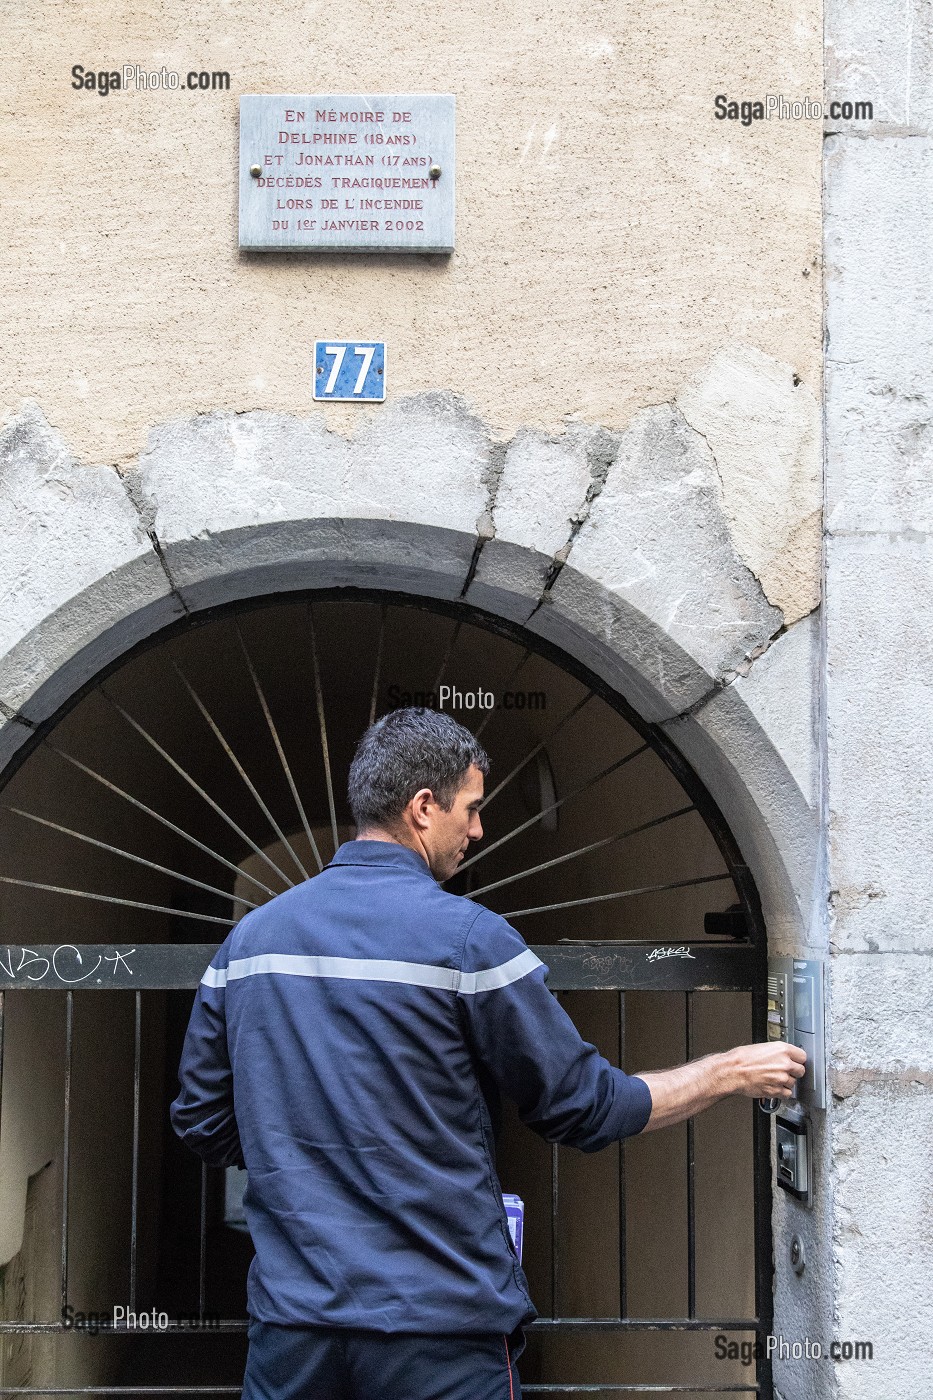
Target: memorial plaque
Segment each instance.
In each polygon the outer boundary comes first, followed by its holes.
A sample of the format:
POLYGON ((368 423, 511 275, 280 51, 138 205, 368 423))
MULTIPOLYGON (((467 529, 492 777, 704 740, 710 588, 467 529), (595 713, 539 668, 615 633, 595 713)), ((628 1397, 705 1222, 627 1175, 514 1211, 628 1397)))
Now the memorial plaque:
POLYGON ((454 249, 455 101, 453 95, 249 95, 240 97, 239 247, 256 250, 388 250, 448 253, 454 249))

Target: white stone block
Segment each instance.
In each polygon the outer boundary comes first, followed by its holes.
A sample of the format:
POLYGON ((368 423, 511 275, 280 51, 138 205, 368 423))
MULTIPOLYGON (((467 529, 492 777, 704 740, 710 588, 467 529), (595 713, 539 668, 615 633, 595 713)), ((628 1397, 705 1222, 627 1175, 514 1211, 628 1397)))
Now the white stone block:
POLYGON ((732 345, 725 347, 697 377, 677 394, 677 402, 689 424, 703 435, 715 459, 729 532, 742 561, 759 581, 768 601, 782 611, 787 626, 811 612, 819 600, 822 495, 820 406, 812 389, 795 376, 794 368, 747 345, 732 345))
POLYGON ((467 598, 469 602, 524 623, 541 601, 546 584, 555 567, 555 557, 566 550, 574 529, 588 508, 586 498, 592 482, 591 454, 613 452, 613 438, 605 430, 574 424, 557 438, 529 430, 519 432, 506 451, 496 492, 492 521, 496 536, 485 543, 467 598))
POLYGON ((708 447, 677 410, 665 405, 638 413, 623 438, 604 485, 571 548, 568 563, 551 592, 551 603, 558 612, 592 607, 593 600, 582 601, 576 575, 592 580, 623 605, 620 616, 590 614, 592 631, 603 635, 609 650, 627 658, 676 713, 703 693, 702 686, 686 682, 685 671, 705 673, 711 684, 771 637, 781 624, 781 613, 766 602, 759 584, 737 554, 726 523, 715 465, 708 447), (640 645, 636 636, 629 640, 625 630, 637 614, 645 620, 641 630, 657 637, 661 646, 640 645), (675 651, 681 651, 692 665, 667 665, 675 651))
POLYGON ((818 803, 819 761, 819 728, 818 695, 820 656, 820 615, 815 612, 791 627, 773 642, 764 653, 751 663, 747 674, 738 676, 729 688, 755 718, 762 732, 780 756, 794 780, 807 806, 815 810, 818 803))
POLYGON ((34 720, 45 719, 80 684, 152 628, 167 622, 182 612, 117 472, 109 466, 81 467, 35 405, 28 404, 0 431, 0 537, 3 541, 3 573, 0 582, 0 700, 34 720))
POLYGON ((933 120, 933 30, 930 25, 928 4, 923 0, 826 0, 824 14, 828 41, 826 47, 826 100, 870 100, 873 104, 873 122, 867 123, 840 122, 827 124, 846 133, 867 134, 929 131, 933 120))
POLYGON ((489 449, 482 427, 452 395, 431 394, 398 401, 364 426, 352 442, 328 431, 321 416, 301 420, 273 413, 220 413, 167 425, 152 434, 138 473, 138 492, 152 511, 153 523, 179 591, 189 604, 201 606, 260 589, 337 586, 342 583, 378 586, 416 586, 420 551, 425 575, 445 576, 430 592, 456 597, 466 580, 479 522, 488 503, 489 449), (396 580, 379 581, 380 565, 400 564, 396 580))
POLYGON ((577 515, 583 508, 591 477, 587 448, 587 434, 569 429, 562 437, 555 438, 529 431, 519 432, 507 449, 495 501, 493 519, 496 537, 552 556, 567 544, 577 515))
POLYGON ((899 372, 888 375, 864 364, 828 363, 826 375, 827 460, 827 527, 830 532, 878 530, 892 532, 910 530, 933 531, 933 377, 929 360, 921 366, 904 366, 899 372))
POLYGON ((860 1093, 836 1105, 833 1117, 833 1147, 835 1214, 836 1338, 874 1342, 874 1360, 840 1362, 835 1368, 840 1400, 876 1400, 880 1397, 925 1395, 929 1392, 930 1338, 933 1333, 933 1291, 930 1287, 930 1261, 933 1256, 933 1152, 933 1094, 907 1086, 860 1093))
POLYGON ((933 905, 933 748, 929 739, 933 728, 933 542, 929 537, 863 536, 828 540, 828 772, 830 815, 829 872, 835 918, 834 939, 840 947, 863 950, 929 950, 933 944, 930 909, 933 905))
POLYGON ((929 252, 933 238, 933 137, 852 140, 833 136, 826 141, 825 185, 826 193, 825 240, 827 303, 828 362, 859 366, 874 379, 908 390, 913 382, 929 383, 929 368, 933 351, 933 279, 929 274, 929 252))
POLYGON ((889 952, 838 954, 832 959, 831 982, 831 1040, 833 1069, 845 1075, 860 1070, 907 1073, 913 1070, 933 1074, 933 1038, 930 1034, 930 1009, 933 1005, 933 960, 928 953, 906 954, 889 952))

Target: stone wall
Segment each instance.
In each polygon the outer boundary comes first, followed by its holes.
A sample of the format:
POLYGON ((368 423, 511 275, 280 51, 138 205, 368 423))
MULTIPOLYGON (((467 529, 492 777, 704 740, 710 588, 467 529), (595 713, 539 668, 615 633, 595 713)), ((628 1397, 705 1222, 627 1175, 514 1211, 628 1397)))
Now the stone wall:
POLYGON ((828 933, 832 957, 832 1162, 834 1205, 832 1248, 835 1333, 839 1338, 875 1340, 873 1364, 837 1366, 838 1396, 853 1400, 929 1389, 929 1338, 933 1324, 931 1193, 933 1189, 933 1064, 928 1033, 933 990, 931 925, 933 804, 931 641, 933 634, 933 559, 931 527, 933 304, 928 256, 933 238, 933 32, 928 6, 852 5, 833 2, 827 8, 827 82, 831 94, 870 87, 876 119, 869 136, 838 131, 827 137, 825 158, 826 350, 826 632, 828 933))

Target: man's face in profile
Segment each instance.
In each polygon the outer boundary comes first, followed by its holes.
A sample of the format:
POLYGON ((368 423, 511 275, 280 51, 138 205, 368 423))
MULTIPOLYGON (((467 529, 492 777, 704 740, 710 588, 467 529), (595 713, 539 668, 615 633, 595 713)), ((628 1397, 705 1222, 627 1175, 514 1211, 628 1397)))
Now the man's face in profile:
POLYGON ((424 841, 432 873, 438 881, 444 881, 454 874, 464 859, 470 842, 480 840, 483 834, 479 811, 484 791, 483 773, 475 766, 471 765, 448 813, 436 801, 430 804, 430 826, 424 841))

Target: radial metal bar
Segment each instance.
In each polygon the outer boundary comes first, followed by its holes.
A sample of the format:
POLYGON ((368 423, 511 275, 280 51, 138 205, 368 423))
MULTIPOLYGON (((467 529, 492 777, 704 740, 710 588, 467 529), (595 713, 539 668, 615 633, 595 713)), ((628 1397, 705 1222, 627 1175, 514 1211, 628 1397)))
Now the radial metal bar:
MULTIPOLYGON (((625 1169, 625 1141, 620 1139, 618 1146, 618 1194, 619 1200, 618 1215, 619 1267, 619 1317, 625 1319, 628 1315, 627 1263, 627 1207, 625 1169)), ((620 1069, 624 1070, 626 1037, 625 1015, 626 1011, 624 990, 618 992, 618 1064, 620 1069)))
POLYGON ((252 884, 271 897, 275 896, 275 891, 254 877, 241 870, 239 866, 211 848, 91 768, 46 740, 45 744, 47 749, 140 810, 200 850, 252 884))
POLYGON ((237 620, 235 627, 249 672, 258 698, 301 821, 303 829, 308 840, 319 871, 323 869, 323 862, 308 818, 282 744, 265 695, 237 620))
POLYGON ((247 834, 185 769, 164 748, 153 736, 100 686, 100 693, 122 717, 183 779, 260 858, 282 879, 287 886, 292 887, 293 883, 270 857, 247 834))
POLYGON ((203 1322, 206 1310, 207 1233, 207 1163, 202 1161, 201 1165, 199 1231, 199 1283, 198 1287, 199 1311, 199 1321, 203 1322))
POLYGON ((73 991, 69 989, 66 994, 63 1136, 61 1236, 60 1255, 60 1287, 61 1317, 65 1317, 68 1304, 68 1254, 71 1100, 71 1089, 73 1058, 73 991))
POLYGON ((729 873, 719 875, 700 877, 666 884, 632 889, 595 896, 591 896, 514 911, 510 911, 503 916, 509 918, 585 905, 657 892, 662 892, 732 879, 729 873))
POLYGON ((142 1024, 142 994, 138 989, 134 995, 135 1009, 133 1087, 133 1131, 132 1154, 130 1268, 129 1310, 135 1313, 137 1285, 137 1244, 138 1210, 140 1121, 141 1028, 142 1024))
POLYGON ((308 872, 303 865, 284 832, 205 705, 177 663, 173 659, 172 664, 180 680, 244 783, 279 840, 285 848, 304 879, 309 878, 308 872))
MULTIPOLYGON (((102 849, 211 893, 219 895, 226 900, 232 899, 231 892, 209 884, 97 839, 65 827, 50 820, 11 806, 7 810, 24 818, 45 826, 78 840, 102 849)), ((256 908, 255 904, 241 897, 239 901, 251 909, 256 908)))
POLYGON ((462 863, 458 869, 459 873, 485 858, 495 850, 538 822, 551 812, 557 810, 566 803, 581 795, 650 748, 646 742, 630 753, 617 760, 563 797, 548 805, 474 856, 462 863))
POLYGON ((339 845, 339 841, 329 749, 326 726, 322 686, 313 615, 313 607, 309 603, 308 612, 311 635, 311 644, 317 709, 320 731, 322 752, 334 850, 335 854, 339 845))
MULTIPOLYGON (((503 687, 503 692, 508 692, 519 673, 532 654, 530 649, 525 649, 523 654, 508 676, 503 687)), ((499 712, 498 707, 496 707, 486 713, 474 732, 476 738, 479 739, 483 731, 495 714, 499 712)))
POLYGON ((441 665, 433 686, 433 695, 439 696, 440 685, 446 671, 447 666, 454 647, 458 638, 462 625, 461 621, 457 621, 453 628, 442 660, 441 665))
MULTIPOLYGON (((687 1253, 688 1317, 696 1318, 696 1210, 695 1187, 695 1120, 691 1116, 686 1123, 686 1198, 687 1220, 687 1253)), ((685 1062, 689 1063, 694 1058, 694 1014, 693 991, 684 992, 685 1002, 685 1062)))
POLYGON ((232 928, 236 924, 235 920, 147 903, 91 892, 81 891, 18 878, 0 875, 0 883, 8 884, 78 897, 100 902, 199 920, 222 924, 232 928))
POLYGON ((377 650, 374 670, 373 683, 368 723, 370 727, 375 722, 375 718, 379 684, 381 676, 381 671, 387 610, 383 603, 380 607, 380 617, 377 650))
POLYGON ((695 806, 691 804, 673 812, 617 834, 607 837, 511 875, 470 892, 467 897, 473 898, 561 864, 603 848, 616 842, 632 837, 645 831, 665 824, 678 817, 696 810, 695 806))
POLYGON ((552 1314, 556 1315, 558 1310, 559 1290, 560 1239, 559 1234, 559 1146, 554 1142, 551 1146, 551 1300, 552 1314))
POLYGON ((574 705, 522 760, 518 763, 484 799, 480 810, 484 810, 534 757, 551 742, 569 721, 585 707, 594 697, 594 692, 588 692, 583 698, 574 705))

